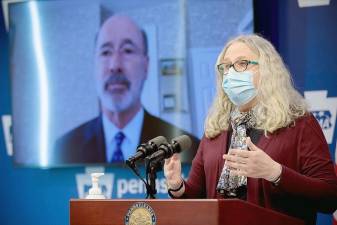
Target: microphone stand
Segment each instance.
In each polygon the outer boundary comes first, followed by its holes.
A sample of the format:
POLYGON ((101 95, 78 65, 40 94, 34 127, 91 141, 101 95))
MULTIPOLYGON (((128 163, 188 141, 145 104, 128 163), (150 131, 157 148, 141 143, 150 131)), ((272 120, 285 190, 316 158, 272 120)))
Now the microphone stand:
MULTIPOLYGON (((146 198, 153 199, 157 198, 156 197, 155 195, 157 194, 156 185, 157 172, 162 168, 164 156, 159 154, 154 157, 153 156, 154 152, 153 154, 145 158, 145 173, 146 181, 142 178, 136 167, 135 158, 131 158, 128 160, 126 160, 126 163, 140 179, 144 182, 146 189, 147 193, 146 198)), ((169 148, 170 145, 166 146, 166 144, 162 144, 164 149, 164 147, 169 148)))
POLYGON ((147 195, 146 198, 149 198, 149 195, 151 187, 150 187, 148 183, 148 179, 145 181, 141 176, 136 166, 136 163, 134 161, 126 160, 126 163, 132 170, 136 175, 138 177, 142 180, 145 186, 147 191, 147 195))
POLYGON ((151 199, 155 199, 156 198, 155 196, 157 193, 156 187, 156 183, 157 173, 161 168, 162 167, 161 160, 151 160, 147 158, 146 167, 146 174, 147 182, 149 189, 147 189, 147 197, 151 199))

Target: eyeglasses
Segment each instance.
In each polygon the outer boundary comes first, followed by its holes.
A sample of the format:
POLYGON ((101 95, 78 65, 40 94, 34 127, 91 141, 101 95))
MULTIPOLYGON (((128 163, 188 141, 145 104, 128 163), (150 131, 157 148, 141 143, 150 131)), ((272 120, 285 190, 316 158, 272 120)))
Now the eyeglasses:
POLYGON ((231 66, 232 67, 233 67, 236 72, 242 72, 246 70, 249 64, 258 65, 258 62, 256 61, 244 60, 240 60, 232 64, 228 63, 222 63, 218 65, 217 64, 217 68, 220 74, 225 75, 227 74, 231 66))

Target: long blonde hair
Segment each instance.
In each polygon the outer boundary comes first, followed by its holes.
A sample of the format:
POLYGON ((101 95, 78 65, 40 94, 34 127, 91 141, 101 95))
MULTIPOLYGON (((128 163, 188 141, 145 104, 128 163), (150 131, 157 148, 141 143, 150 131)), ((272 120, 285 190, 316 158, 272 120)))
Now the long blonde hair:
POLYGON ((289 72, 280 56, 270 42, 259 36, 254 34, 239 36, 229 41, 219 55, 215 66, 216 74, 216 87, 217 91, 216 95, 205 122, 205 134, 207 138, 214 138, 223 131, 229 129, 229 123, 230 113, 234 106, 225 93, 222 88, 223 75, 218 72, 216 67, 222 60, 229 46, 236 42, 240 42, 246 44, 258 57, 260 78, 258 82, 257 95, 257 104, 255 108, 257 123, 256 128, 264 130, 265 134, 273 132, 280 128, 288 126, 298 118, 304 115, 308 110, 307 104, 302 96, 295 89, 289 72))

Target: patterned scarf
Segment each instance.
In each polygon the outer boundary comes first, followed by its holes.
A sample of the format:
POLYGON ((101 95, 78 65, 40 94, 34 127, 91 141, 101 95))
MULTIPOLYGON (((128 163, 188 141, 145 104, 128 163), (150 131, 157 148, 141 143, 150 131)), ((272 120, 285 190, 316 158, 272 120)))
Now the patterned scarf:
MULTIPOLYGON (((256 119, 254 111, 254 108, 247 112, 240 112, 237 107, 231 112, 230 119, 233 132, 231 138, 231 143, 230 148, 232 148, 244 150, 248 150, 246 143, 247 134, 247 130, 254 127, 256 124, 256 119)), ((243 187, 245 188, 247 184, 247 177, 243 176, 234 176, 230 175, 230 168, 226 165, 224 165, 223 169, 220 176, 217 186, 217 192, 222 195, 229 197, 237 197, 239 189, 243 187)))

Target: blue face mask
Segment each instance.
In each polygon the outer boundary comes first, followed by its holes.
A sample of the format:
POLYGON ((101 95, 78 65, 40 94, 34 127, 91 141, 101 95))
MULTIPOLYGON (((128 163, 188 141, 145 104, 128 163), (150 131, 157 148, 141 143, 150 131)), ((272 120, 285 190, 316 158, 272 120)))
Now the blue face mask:
POLYGON ((257 94, 257 92, 253 84, 253 73, 249 71, 240 72, 236 72, 233 68, 230 68, 228 74, 224 75, 222 86, 225 92, 228 96, 232 103, 236 105, 237 106, 241 106, 247 103, 254 98, 257 94))

